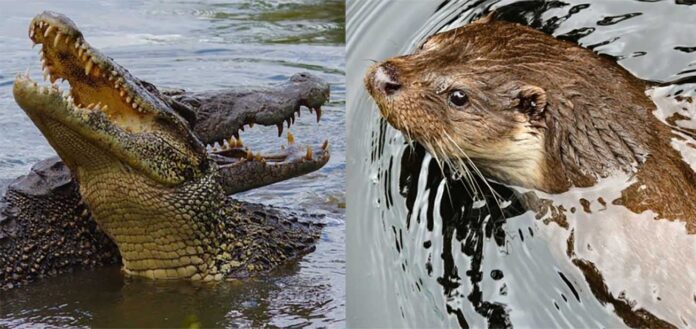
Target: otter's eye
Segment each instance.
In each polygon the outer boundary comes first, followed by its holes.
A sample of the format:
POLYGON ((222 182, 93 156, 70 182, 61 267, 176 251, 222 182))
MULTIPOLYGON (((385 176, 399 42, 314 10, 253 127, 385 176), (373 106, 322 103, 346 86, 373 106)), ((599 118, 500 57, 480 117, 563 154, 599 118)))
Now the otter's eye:
POLYGON ((453 105, 457 107, 461 107, 467 104, 468 100, 467 96, 463 91, 459 90, 455 90, 449 93, 449 102, 453 105))

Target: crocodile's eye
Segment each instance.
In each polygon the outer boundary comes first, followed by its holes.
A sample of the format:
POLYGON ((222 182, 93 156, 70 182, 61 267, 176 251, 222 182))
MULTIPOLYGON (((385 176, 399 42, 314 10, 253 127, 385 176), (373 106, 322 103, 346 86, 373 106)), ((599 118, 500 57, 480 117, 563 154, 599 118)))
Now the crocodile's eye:
POLYGON ((449 93, 449 103, 455 107, 461 107, 465 106, 468 102, 468 98, 466 94, 463 91, 459 90, 454 90, 449 93))

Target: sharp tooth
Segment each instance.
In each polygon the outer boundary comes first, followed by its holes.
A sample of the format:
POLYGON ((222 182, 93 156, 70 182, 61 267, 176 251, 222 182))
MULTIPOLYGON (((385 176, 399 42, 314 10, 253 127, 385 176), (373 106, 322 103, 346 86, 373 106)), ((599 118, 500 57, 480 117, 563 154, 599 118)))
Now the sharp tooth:
POLYGON ((74 44, 74 48, 79 50, 80 46, 80 40, 78 39, 77 38, 74 44))
POLYGON ((327 141, 326 139, 322 145, 322 149, 325 150, 328 148, 328 138, 327 141))
POLYGON ((44 34, 44 37, 48 37, 48 35, 56 28, 53 26, 49 26, 46 30, 44 34))
POLYGON ((44 81, 49 81, 49 76, 48 69, 46 68, 44 68, 43 73, 44 81))
POLYGON ((247 160, 253 160, 254 156, 253 153, 249 150, 247 150, 246 157, 247 160))
POLYGON ((308 146, 307 151, 305 157, 306 160, 312 160, 313 158, 313 153, 311 147, 312 146, 308 146))
POLYGON ((87 62, 85 66, 85 74, 89 76, 91 70, 93 66, 93 62, 91 60, 87 62))
POLYGON ((87 106, 87 108, 92 109, 94 105, 94 103, 89 103, 87 106))
POLYGON ((287 126, 289 129, 291 125, 291 121, 290 118, 287 118, 286 120, 287 126))
POLYGON ((280 124, 277 124, 278 133, 278 137, 282 136, 283 128, 283 127, 282 123, 278 123, 280 124))
POLYGON ((321 107, 318 106, 315 110, 316 110, 317 123, 318 121, 319 123, 321 116, 321 107))
POLYGON ((238 136, 237 139, 237 144, 239 147, 243 147, 243 139, 242 141, 241 137, 238 136))
POLYGON ((237 143, 236 139, 232 136, 228 139, 228 143, 231 148, 235 148, 237 145, 237 143))
POLYGON ((57 47, 57 46, 59 42, 61 37, 62 37, 62 33, 61 32, 57 32, 55 37, 53 45, 55 46, 53 47, 57 47))
POLYGON ((81 46, 78 50, 78 57, 81 58, 83 54, 84 50, 81 46))
POLYGON ((260 155, 262 154, 258 153, 254 156, 254 160, 259 161, 264 161, 264 158, 260 155))
POLYGON ((126 97, 126 102, 129 103, 131 103, 132 98, 129 96, 126 97))
POLYGON ((119 93, 120 97, 123 97, 125 95, 125 91, 123 90, 122 89, 119 93))
POLYGON ((71 43, 72 39, 70 36, 66 36, 65 40, 65 44, 68 45, 71 43))
POLYGON ((31 30, 30 31, 30 35, 29 33, 30 38, 34 39, 33 38, 35 34, 35 32, 33 26, 31 30))
POLYGON ((295 140, 293 135, 290 131, 287 134, 287 138, 289 146, 290 145, 294 144, 295 140))

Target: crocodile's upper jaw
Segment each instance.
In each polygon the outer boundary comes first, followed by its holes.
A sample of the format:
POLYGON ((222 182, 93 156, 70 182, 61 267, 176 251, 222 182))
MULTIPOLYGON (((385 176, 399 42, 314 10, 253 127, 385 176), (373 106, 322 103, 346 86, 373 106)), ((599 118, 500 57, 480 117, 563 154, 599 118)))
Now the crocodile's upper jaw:
POLYGON ((89 45, 71 20, 61 15, 46 12, 33 19, 29 32, 31 40, 42 45, 40 52, 45 78, 53 82, 62 78, 70 84, 70 91, 63 95, 56 86, 40 87, 26 76, 17 78, 14 88, 15 99, 40 129, 65 162, 74 170, 79 165, 89 165, 84 149, 72 147, 75 143, 68 131, 76 133, 84 141, 93 146, 96 154, 106 153, 163 185, 175 185, 201 175, 207 168, 207 155, 204 147, 190 131, 185 121, 158 97, 150 93, 124 69, 89 45))

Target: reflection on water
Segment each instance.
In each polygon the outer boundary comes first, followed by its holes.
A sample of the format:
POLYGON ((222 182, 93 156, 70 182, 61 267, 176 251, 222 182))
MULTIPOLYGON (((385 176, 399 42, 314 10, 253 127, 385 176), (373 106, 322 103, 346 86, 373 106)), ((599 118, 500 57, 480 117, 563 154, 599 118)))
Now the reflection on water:
MULTIPOLYGON (((166 283, 124 279, 117 268, 64 275, 0 294, 0 327, 30 327, 46 325, 104 327, 178 327, 198 324, 202 326, 280 326, 343 327, 344 316, 344 159, 345 139, 342 133, 344 122, 345 89, 344 84, 343 1, 290 0, 281 2, 249 1, 204 2, 102 1, 83 5, 73 2, 37 1, 20 4, 4 2, 0 4, 0 107, 0 191, 12 179, 27 172, 31 164, 56 154, 13 100, 10 89, 15 75, 29 68, 33 79, 40 80, 39 59, 27 36, 27 27, 32 17, 45 9, 62 12, 75 21, 91 44, 127 68, 136 76, 161 87, 175 87, 198 91, 238 86, 262 86, 284 81, 298 71, 309 71, 331 83, 331 99, 318 126, 306 109, 291 130, 299 142, 317 145, 328 137, 332 154, 330 162, 321 170, 308 175, 238 195, 242 200, 270 204, 297 212, 310 210, 321 215, 327 225, 314 253, 267 276, 249 280, 228 282, 210 286, 187 283, 166 283)), ((276 150, 284 139, 276 138, 276 127, 257 127, 243 134, 244 142, 256 151, 276 150)))
POLYGON ((376 107, 362 88, 362 76, 372 61, 410 52, 429 35, 465 24, 495 9, 499 18, 528 25, 612 57, 639 78, 664 83, 648 93, 658 106, 655 115, 674 130, 672 145, 696 171, 696 106, 691 99, 695 94, 694 71, 696 56, 684 50, 694 46, 694 7, 671 2, 603 1, 471 1, 413 2, 407 7, 398 2, 349 2, 348 10, 349 158, 348 176, 349 218, 356 218, 348 224, 348 318, 350 326, 380 326, 545 327, 586 327, 665 326, 686 327, 696 325, 696 267, 696 236, 687 233, 684 222, 655 220, 652 211, 636 214, 612 202, 635 180, 622 174, 602 180, 592 188, 574 189, 558 195, 537 194, 552 206, 546 214, 526 211, 513 195, 516 191, 503 185, 492 185, 505 201, 499 207, 490 199, 472 200, 460 181, 451 179, 447 168, 441 169, 421 146, 407 146, 402 135, 380 119, 376 107))

